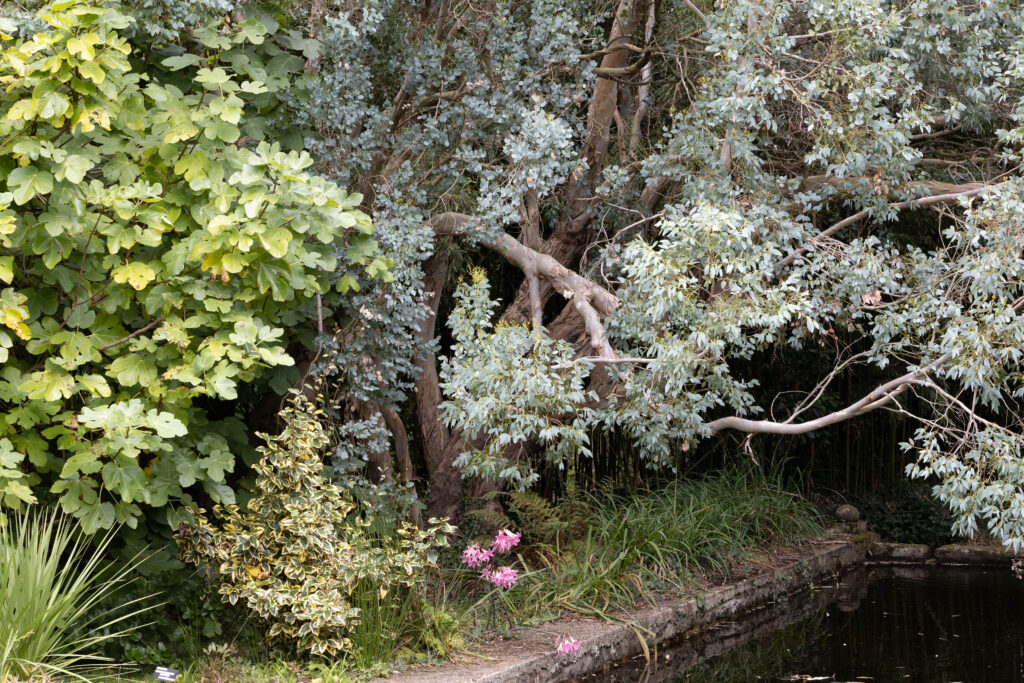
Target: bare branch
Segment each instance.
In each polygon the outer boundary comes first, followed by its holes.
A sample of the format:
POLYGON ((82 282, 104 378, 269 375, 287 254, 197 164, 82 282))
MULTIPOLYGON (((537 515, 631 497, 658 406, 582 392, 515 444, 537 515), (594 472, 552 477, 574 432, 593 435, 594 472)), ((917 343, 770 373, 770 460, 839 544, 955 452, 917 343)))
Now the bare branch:
MULTIPOLYGON (((568 269, 552 257, 528 247, 504 232, 495 234, 476 225, 471 234, 482 244, 496 251, 511 263, 525 272, 532 272, 545 280, 569 300, 578 292, 603 316, 609 314, 618 307, 618 298, 611 292, 592 281, 568 269)), ((468 236, 474 220, 472 216, 453 212, 446 212, 430 218, 427 223, 438 236, 468 236)))
MULTIPOLYGON (((643 64, 641 72, 641 79, 645 83, 638 88, 636 99, 638 103, 633 117, 628 148, 631 158, 636 158, 640 145, 642 123, 650 108, 649 82, 652 75, 652 68, 649 60, 643 64)), ((647 9, 647 16, 644 31, 645 44, 650 44, 653 39, 656 22, 656 2, 649 2, 647 9)))
POLYGON ((153 328, 164 320, 164 316, 161 315, 150 323, 136 331, 122 338, 103 346, 99 347, 98 351, 103 351, 114 347, 146 332, 153 328))
POLYGON ((580 55, 579 58, 581 61, 594 59, 621 50, 628 50, 637 54, 643 54, 649 50, 629 43, 617 42, 609 46, 593 52, 580 55))
POLYGON ((649 62, 651 53, 649 51, 645 51, 639 60, 633 64, 620 67, 599 67, 595 68, 595 74, 601 78, 608 78, 621 79, 639 72, 649 62))
POLYGON ((814 389, 805 396, 783 423, 791 423, 811 406, 815 404, 831 383, 843 370, 869 355, 866 351, 852 355, 837 365, 816 385, 814 389))
MULTIPOLYGON (((610 129, 617 106, 619 85, 614 79, 598 77, 595 83, 587 113, 587 130, 581 154, 587 163, 584 172, 572 175, 560 194, 565 197, 566 211, 551 236, 537 251, 552 255, 557 262, 568 264, 575 260, 587 245, 587 239, 593 217, 594 189, 607 163, 610 143, 610 129)), ((609 47, 623 43, 632 32, 632 7, 634 0, 618 0, 608 42, 609 47)), ((518 290, 515 298, 503 315, 503 319, 515 322, 525 322, 530 316, 528 284, 524 283, 518 290)), ((599 69, 623 68, 631 51, 628 49, 611 50, 603 55, 599 69)), ((543 307, 552 293, 552 288, 545 279, 540 286, 540 300, 543 307)))
POLYGON ((684 0, 684 2, 701 20, 706 26, 707 20, 705 15, 689 0, 684 0))
POLYGON ((540 301, 540 283, 535 273, 526 273, 529 290, 531 314, 534 327, 539 329, 543 323, 542 317, 543 313, 540 301))
MULTIPOLYGON (((421 430, 425 461, 430 477, 443 469, 449 445, 457 436, 451 433, 440 418, 438 407, 442 402, 436 360, 432 352, 416 360, 419 373, 414 383, 416 415, 421 430)), ((438 251, 429 259, 424 268, 424 285, 428 315, 419 325, 419 335, 425 342, 434 339, 438 308, 448 271, 448 258, 446 253, 438 251)))
POLYGON ((524 195, 519 208, 520 217, 520 221, 522 229, 523 243, 530 247, 535 249, 539 247, 542 241, 540 230, 540 213, 537 195, 535 190, 529 189, 524 195))
POLYGON ((612 359, 617 357, 608 340, 600 317, 598 313, 588 300, 584 291, 576 289, 572 298, 576 309, 582 317, 591 340, 591 346, 594 352, 599 356, 612 359))
MULTIPOLYGON (((395 453, 403 483, 408 484, 414 481, 414 472, 409 454, 409 444, 407 432, 401 418, 395 410, 388 406, 382 406, 381 411, 385 424, 392 433, 395 449, 395 453)), ((418 508, 411 506, 409 510, 409 521, 417 526, 421 526, 422 522, 418 508)))
MULTIPOLYGON (((609 358, 617 357, 605 335, 602 319, 616 309, 619 301, 613 293, 596 283, 568 269, 552 257, 530 248, 503 232, 497 234, 474 225, 474 218, 466 214, 447 212, 433 217, 426 222, 437 235, 454 236, 472 236, 485 246, 494 250, 526 274, 528 280, 541 278, 567 299, 571 300, 583 319, 594 351, 597 355, 609 358)), ((539 294, 530 296, 534 319, 537 320, 540 304, 539 294)))
POLYGON ((599 356, 581 356, 567 363, 553 364, 552 369, 558 370, 567 369, 583 363, 610 365, 635 364, 649 364, 654 362, 658 359, 649 358, 631 357, 623 357, 611 358, 599 356))
MULTIPOLYGON (((1001 187, 1004 183, 990 184, 972 183, 960 186, 954 186, 952 191, 945 194, 939 194, 893 203, 890 207, 899 210, 914 208, 921 208, 936 204, 954 201, 975 196, 1001 187)), ((815 243, 832 236, 848 226, 852 225, 871 214, 872 209, 864 209, 842 220, 814 236, 808 244, 798 249, 779 262, 777 269, 782 270, 793 264, 797 259, 808 251, 815 243)))

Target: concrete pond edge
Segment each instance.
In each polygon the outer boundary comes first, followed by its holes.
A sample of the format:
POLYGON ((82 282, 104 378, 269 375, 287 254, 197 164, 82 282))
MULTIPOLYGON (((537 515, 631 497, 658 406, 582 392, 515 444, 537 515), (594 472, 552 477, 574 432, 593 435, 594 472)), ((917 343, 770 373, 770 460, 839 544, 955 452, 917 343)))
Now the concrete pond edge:
POLYGON ((713 588, 696 596, 668 601, 628 614, 630 622, 603 623, 584 638, 578 655, 570 659, 556 657, 553 648, 543 652, 533 651, 474 665, 445 664, 433 667, 417 667, 377 681, 396 683, 431 681, 490 683, 535 683, 574 680, 595 672, 617 661, 643 654, 644 649, 713 625, 718 622, 755 609, 770 601, 794 594, 826 581, 831 581, 848 569, 864 563, 873 539, 869 533, 835 536, 816 542, 798 557, 784 559, 778 566, 737 582, 713 588))
POLYGON ((551 655, 536 657, 530 661, 478 680, 482 683, 531 682, 573 680, 600 669, 607 664, 643 653, 643 646, 635 630, 640 627, 648 644, 663 643, 695 630, 752 610, 772 600, 804 590, 824 580, 831 580, 844 571, 863 562, 866 554, 867 541, 838 540, 800 559, 788 562, 763 574, 713 589, 697 597, 665 603, 634 615, 634 625, 611 624, 608 632, 583 641, 579 658, 572 661, 560 661, 551 655))

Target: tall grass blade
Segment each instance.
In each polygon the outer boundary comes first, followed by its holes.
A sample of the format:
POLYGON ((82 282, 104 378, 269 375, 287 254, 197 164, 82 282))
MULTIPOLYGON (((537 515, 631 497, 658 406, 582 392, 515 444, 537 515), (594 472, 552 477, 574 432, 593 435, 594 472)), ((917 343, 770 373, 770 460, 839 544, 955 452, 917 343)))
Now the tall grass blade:
POLYGON ((114 611, 100 609, 100 602, 128 583, 141 556, 118 568, 103 559, 114 534, 112 530, 91 547, 73 521, 53 510, 7 515, 7 521, 0 526, 0 680, 16 677, 25 678, 36 672, 85 681, 90 674, 111 666, 112 662, 101 654, 103 643, 126 634, 115 627, 120 623, 157 605, 137 606, 152 595, 127 602, 114 611))

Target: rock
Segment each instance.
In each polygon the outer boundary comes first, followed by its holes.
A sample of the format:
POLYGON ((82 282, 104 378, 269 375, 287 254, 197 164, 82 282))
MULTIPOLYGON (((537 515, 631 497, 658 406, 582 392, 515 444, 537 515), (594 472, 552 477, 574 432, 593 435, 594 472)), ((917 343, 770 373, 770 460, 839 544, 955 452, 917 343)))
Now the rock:
POLYGON ((1008 565, 1015 555, 1001 546, 982 546, 963 544, 951 544, 936 548, 935 555, 938 562, 944 564, 1000 565, 1008 565))
POLYGON ((862 534, 867 532, 867 523, 862 520, 858 522, 849 522, 838 525, 841 527, 849 534, 862 534))
POLYGON ((860 513, 853 505, 845 504, 838 507, 835 512, 836 517, 841 521, 849 523, 859 522, 860 518, 860 513))
POLYGON ((931 549, 928 545, 920 544, 888 543, 877 543, 869 551, 871 561, 882 562, 917 563, 923 563, 931 557, 931 549))

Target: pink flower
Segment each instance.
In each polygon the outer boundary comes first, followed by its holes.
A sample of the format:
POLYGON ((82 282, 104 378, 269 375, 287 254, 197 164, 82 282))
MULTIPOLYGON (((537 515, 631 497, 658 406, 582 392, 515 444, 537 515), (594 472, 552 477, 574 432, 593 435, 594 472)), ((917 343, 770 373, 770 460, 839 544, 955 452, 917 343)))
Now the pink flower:
POLYGON ((467 547, 464 551, 462 557, 462 562, 470 567, 478 567, 489 562, 493 555, 493 550, 482 550, 478 545, 474 544, 467 547))
POLYGON ((504 528, 496 535, 491 547, 494 550, 500 553, 506 552, 520 543, 521 534, 512 532, 504 528))
POLYGON ((517 570, 510 568, 512 567, 505 566, 492 573, 485 577, 494 584, 499 587, 505 589, 511 588, 517 582, 518 578, 517 570))
POLYGON ((581 649, 581 642, 576 639, 571 637, 564 636, 559 638, 556 650, 556 655, 561 656, 566 656, 575 655, 581 649))

